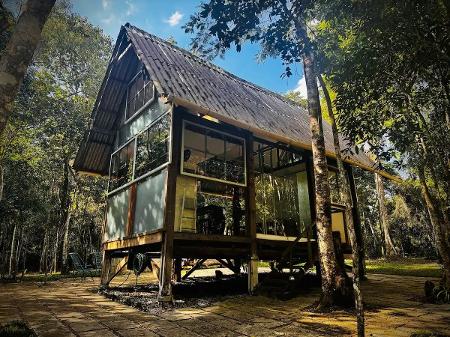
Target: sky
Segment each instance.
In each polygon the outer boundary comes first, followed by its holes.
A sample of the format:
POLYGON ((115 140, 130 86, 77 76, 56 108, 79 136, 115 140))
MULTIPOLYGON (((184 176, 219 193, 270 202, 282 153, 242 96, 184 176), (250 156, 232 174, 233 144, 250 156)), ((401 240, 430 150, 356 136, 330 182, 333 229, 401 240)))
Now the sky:
MULTIPOLYGON (((104 32, 112 37, 115 41, 122 25, 128 22, 150 33, 165 39, 172 37, 176 40, 178 46, 188 49, 192 35, 186 34, 181 27, 189 20, 190 15, 196 12, 201 1, 194 0, 73 0, 73 10, 88 19, 92 23, 102 28, 104 32)), ((223 58, 218 57, 213 62, 228 71, 244 79, 271 90, 282 94, 292 90, 300 91, 306 98, 306 87, 301 68, 296 66, 291 78, 281 78, 284 68, 280 59, 267 59, 262 62, 257 61, 256 56, 259 50, 258 45, 246 44, 239 53, 234 50, 228 51, 223 58)))

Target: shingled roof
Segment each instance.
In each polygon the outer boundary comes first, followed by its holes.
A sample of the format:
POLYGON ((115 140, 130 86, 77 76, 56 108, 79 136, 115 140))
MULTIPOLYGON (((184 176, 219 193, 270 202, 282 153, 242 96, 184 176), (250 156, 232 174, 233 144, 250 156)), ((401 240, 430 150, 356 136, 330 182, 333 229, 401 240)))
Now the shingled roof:
MULTIPOLYGON (((210 115, 220 120, 249 130, 260 136, 280 141, 307 149, 311 148, 308 111, 282 96, 240 78, 207 61, 200 58, 185 50, 129 24, 122 27, 115 48, 116 55, 128 40, 139 60, 143 63, 160 95, 175 103, 210 115)), ((82 145, 75 161, 75 169, 106 174, 109 163, 104 161, 110 155, 114 138, 112 134, 108 135, 106 130, 114 130, 114 113, 118 114, 121 96, 116 93, 124 89, 123 79, 127 76, 124 71, 120 74, 114 68, 114 55, 111 61, 94 110, 92 126, 82 145)), ((360 153, 347 158, 347 161, 367 169, 373 168, 373 162, 364 154, 360 153)), ((330 125, 324 121, 324 133, 327 155, 334 156, 333 139, 330 125)))

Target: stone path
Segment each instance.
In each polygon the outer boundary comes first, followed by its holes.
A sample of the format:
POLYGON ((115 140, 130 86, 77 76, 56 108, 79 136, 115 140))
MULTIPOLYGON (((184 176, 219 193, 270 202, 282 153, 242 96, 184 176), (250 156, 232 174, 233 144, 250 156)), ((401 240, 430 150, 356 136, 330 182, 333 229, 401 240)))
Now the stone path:
MULTIPOLYGON (((35 283, 7 284, 0 285, 0 322, 18 319, 25 320, 39 336, 94 336, 98 337, 125 336, 180 336, 184 337, 199 336, 213 337, 238 336, 352 336, 355 330, 355 318, 347 312, 337 311, 327 314, 317 314, 308 312, 303 309, 317 299, 318 293, 309 293, 284 302, 262 297, 240 297, 227 300, 205 308, 185 308, 161 313, 157 316, 142 312, 132 308, 109 300, 90 291, 98 285, 98 279, 56 281, 44 286, 39 286, 35 283)), ((380 275, 371 274, 368 281, 364 282, 363 290, 368 308, 366 315, 366 336, 410 336, 413 332, 426 331, 450 335, 450 305, 423 304, 413 299, 422 294, 424 278, 380 275)))

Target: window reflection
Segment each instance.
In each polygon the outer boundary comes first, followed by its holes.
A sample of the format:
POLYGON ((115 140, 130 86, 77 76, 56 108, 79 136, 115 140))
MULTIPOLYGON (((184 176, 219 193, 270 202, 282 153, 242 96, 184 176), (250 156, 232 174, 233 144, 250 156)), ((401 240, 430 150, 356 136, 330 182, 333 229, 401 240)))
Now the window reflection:
POLYGON ((135 179, 146 173, 155 169, 169 161, 169 145, 170 123, 170 119, 168 115, 166 115, 141 134, 137 136, 137 143, 135 171, 135 179))
POLYGON ((184 131, 183 166, 183 172, 196 175, 233 183, 245 184, 245 169, 244 140, 236 137, 231 136, 193 124, 185 122, 184 131))
POLYGON ((133 140, 121 149, 114 154, 111 159, 110 179, 109 186, 109 191, 112 191, 130 182, 133 178, 133 171, 134 149, 135 142, 133 140))

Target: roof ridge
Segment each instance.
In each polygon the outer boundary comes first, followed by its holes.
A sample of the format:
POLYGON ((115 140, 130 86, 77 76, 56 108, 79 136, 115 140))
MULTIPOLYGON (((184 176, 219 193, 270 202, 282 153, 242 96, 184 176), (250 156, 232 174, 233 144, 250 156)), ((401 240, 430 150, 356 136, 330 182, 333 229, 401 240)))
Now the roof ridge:
POLYGON ((147 32, 136 26, 127 23, 123 26, 128 29, 135 29, 140 33, 154 40, 158 43, 161 43, 180 52, 184 55, 201 64, 202 64, 219 73, 243 84, 254 89, 276 97, 293 106, 298 107, 304 109, 301 105, 287 98, 280 94, 263 87, 256 84, 231 73, 219 66, 194 54, 187 50, 171 43, 153 34, 147 32))

